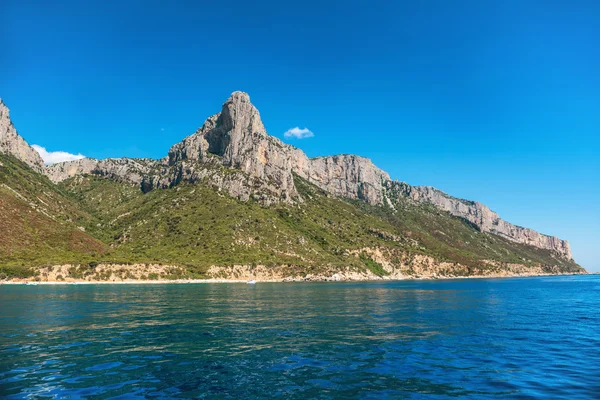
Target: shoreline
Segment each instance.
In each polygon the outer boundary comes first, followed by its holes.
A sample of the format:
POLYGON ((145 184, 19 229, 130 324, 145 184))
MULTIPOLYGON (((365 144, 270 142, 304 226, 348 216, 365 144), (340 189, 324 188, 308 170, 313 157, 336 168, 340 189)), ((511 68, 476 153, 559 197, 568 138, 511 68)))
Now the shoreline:
MULTIPOLYGON (((573 273, 539 274, 499 275, 450 276, 422 277, 411 277, 377 278, 369 277, 365 279, 334 279, 331 277, 312 277, 309 279, 298 277, 292 277, 272 279, 252 279, 257 283, 323 283, 338 282, 342 283, 359 282, 387 282, 420 281, 455 280, 474 279, 503 279, 537 277, 572 276, 579 275, 597 275, 597 273, 573 273)), ((28 285, 32 286, 39 285, 99 285, 114 284, 118 285, 141 284, 190 284, 241 283, 248 284, 248 280, 242 279, 212 278, 206 279, 167 279, 145 280, 128 279, 122 280, 106 280, 102 281, 90 280, 35 281, 34 279, 25 279, 0 281, 0 285, 28 285)))

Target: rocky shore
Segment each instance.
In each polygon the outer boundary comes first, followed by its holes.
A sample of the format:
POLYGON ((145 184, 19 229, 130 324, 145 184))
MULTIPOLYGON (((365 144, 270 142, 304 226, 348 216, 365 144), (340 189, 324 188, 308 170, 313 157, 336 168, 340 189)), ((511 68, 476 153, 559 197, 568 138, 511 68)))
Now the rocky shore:
POLYGON ((526 269, 513 267, 509 270, 493 271, 489 270, 477 275, 441 275, 437 273, 409 274, 404 274, 394 271, 385 275, 378 275, 368 271, 354 271, 348 268, 335 272, 286 274, 286 268, 268 268, 264 266, 247 266, 239 265, 227 267, 211 267, 207 274, 207 278, 196 278, 186 277, 183 267, 140 264, 125 265, 121 264, 107 265, 101 264, 89 271, 89 266, 65 265, 39 268, 37 275, 26 278, 17 278, 1 280, 0 284, 139 284, 204 283, 245 283, 251 280, 258 282, 345 282, 378 281, 427 280, 450 279, 506 278, 587 274, 587 272, 575 273, 547 273, 538 268, 532 268, 526 269))

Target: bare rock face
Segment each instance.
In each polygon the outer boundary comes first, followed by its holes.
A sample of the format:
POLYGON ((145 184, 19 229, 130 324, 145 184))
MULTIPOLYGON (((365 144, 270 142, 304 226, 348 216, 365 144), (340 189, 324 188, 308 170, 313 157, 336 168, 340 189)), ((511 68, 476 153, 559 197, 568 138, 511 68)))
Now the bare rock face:
POLYGON ((117 181, 140 185, 146 175, 151 173, 159 165, 159 161, 148 159, 130 159, 126 158, 114 159, 106 159, 100 160, 88 158, 78 160, 70 161, 54 164, 47 167, 44 172, 53 182, 57 183, 74 176, 79 175, 92 174, 110 178, 117 181))
POLYGON ((42 159, 38 152, 29 145, 17 132, 11 120, 8 107, 3 102, 0 98, 0 151, 10 154, 29 165, 33 169, 38 172, 42 172, 44 168, 44 164, 42 159))
POLYGON ((208 118, 198 130, 170 149, 167 157, 161 160, 135 159, 80 160, 52 165, 46 169, 46 173, 55 183, 79 174, 93 174, 138 185, 146 192, 156 188, 170 188, 182 182, 205 182, 241 200, 255 199, 266 205, 281 201, 290 202, 303 201, 294 184, 294 173, 335 196, 362 200, 373 205, 384 205, 394 208, 398 201, 406 198, 418 203, 430 203, 441 209, 471 222, 482 231, 492 233, 516 242, 551 250, 568 259, 572 258, 568 242, 508 223, 483 204, 454 198, 432 187, 415 187, 396 181, 391 181, 388 174, 375 166, 369 159, 353 155, 339 155, 309 159, 304 152, 267 134, 258 111, 251 103, 248 94, 235 91, 224 104, 220 112, 208 118))
POLYGON ((208 118, 202 127, 192 135, 172 147, 169 152, 169 164, 174 165, 183 160, 206 161, 214 161, 216 157, 222 165, 240 170, 249 175, 260 179, 279 188, 279 192, 282 199, 291 199, 296 193, 291 172, 292 154, 295 149, 276 138, 268 135, 261 120, 258 110, 251 104, 249 96, 242 92, 234 92, 228 100, 223 104, 221 112, 208 118))
POLYGON ((384 204, 384 194, 383 190, 385 183, 391 179, 388 174, 375 166, 370 159, 353 155, 340 155, 308 159, 302 152, 302 157, 298 156, 294 166, 294 172, 308 181, 337 196, 362 200, 375 205, 384 204))
POLYGON ((284 143, 272 136, 268 135, 262 122, 258 111, 251 103, 248 94, 235 91, 223 105, 221 112, 208 118, 196 132, 171 148, 168 157, 170 165, 176 165, 183 160, 191 160, 205 162, 218 162, 225 166, 240 170, 251 176, 259 179, 276 188, 276 195, 283 200, 290 201, 298 197, 293 178, 295 173, 334 195, 364 200, 372 204, 379 204, 383 202, 382 193, 383 184, 389 180, 389 175, 375 166, 369 159, 352 155, 343 155, 310 159, 300 150, 284 143))
POLYGON ((264 205, 269 205, 281 201, 281 193, 279 188, 266 181, 238 170, 222 166, 217 160, 211 159, 204 162, 200 162, 192 160, 183 160, 171 165, 165 163, 161 165, 150 174, 145 175, 141 183, 141 191, 148 192, 154 189, 164 189, 176 186, 182 182, 194 183, 203 182, 220 190, 239 200, 246 201, 252 198, 264 205))

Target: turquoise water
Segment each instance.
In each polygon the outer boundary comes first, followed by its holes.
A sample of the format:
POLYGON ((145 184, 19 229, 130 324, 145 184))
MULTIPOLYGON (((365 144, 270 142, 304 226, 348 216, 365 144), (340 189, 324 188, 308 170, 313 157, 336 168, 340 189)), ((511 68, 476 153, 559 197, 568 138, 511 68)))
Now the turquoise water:
POLYGON ((0 286, 0 393, 2 398, 269 398, 441 398, 600 398, 600 276, 372 283, 220 284, 23 286, 0 286))

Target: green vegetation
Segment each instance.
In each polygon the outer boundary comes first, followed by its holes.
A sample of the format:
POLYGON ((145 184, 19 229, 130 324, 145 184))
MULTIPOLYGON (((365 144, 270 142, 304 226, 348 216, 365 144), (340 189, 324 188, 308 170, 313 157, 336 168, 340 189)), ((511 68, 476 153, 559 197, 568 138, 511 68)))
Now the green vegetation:
POLYGON ((0 154, 0 237, 0 267, 27 267, 69 262, 88 262, 100 257, 107 248, 105 244, 83 231, 83 226, 91 226, 95 218, 89 214, 77 203, 70 200, 68 195, 55 186, 45 177, 33 171, 23 163, 10 156, 0 154))
POLYGON ((35 272, 33 268, 26 267, 20 266, 10 266, 6 265, 4 266, 0 266, 0 280, 16 278, 28 278, 35 275, 35 272))
MULTIPOLYGON (((481 232, 467 222, 431 206, 399 201, 396 209, 371 206, 363 202, 334 198, 298 177, 295 178, 298 191, 306 201, 296 204, 278 204, 265 207, 254 201, 242 202, 222 194, 205 183, 181 184, 173 188, 143 193, 138 187, 93 176, 79 176, 55 185, 10 156, 0 155, 0 226, 6 227, 0 231, 0 264, 18 267, 23 274, 30 267, 68 263, 81 265, 68 272, 71 277, 84 277, 93 272, 97 263, 178 265, 185 268, 171 271, 170 278, 205 277, 209 266, 249 265, 284 266, 289 273, 314 273, 346 267, 383 276, 388 273, 362 249, 378 247, 387 251, 398 265, 407 257, 423 255, 465 266, 464 274, 469 274, 471 268, 485 268, 482 259, 508 263, 558 265, 563 272, 578 271, 580 267, 547 251, 511 242, 497 236, 481 232)), ((16 277, 14 268, 0 273, 16 277)), ((147 273, 147 279, 159 279, 155 273, 147 273)))
POLYGON ((376 275, 381 276, 390 275, 384 270, 383 266, 375 261, 365 253, 361 253, 360 258, 370 271, 374 273, 376 275))

